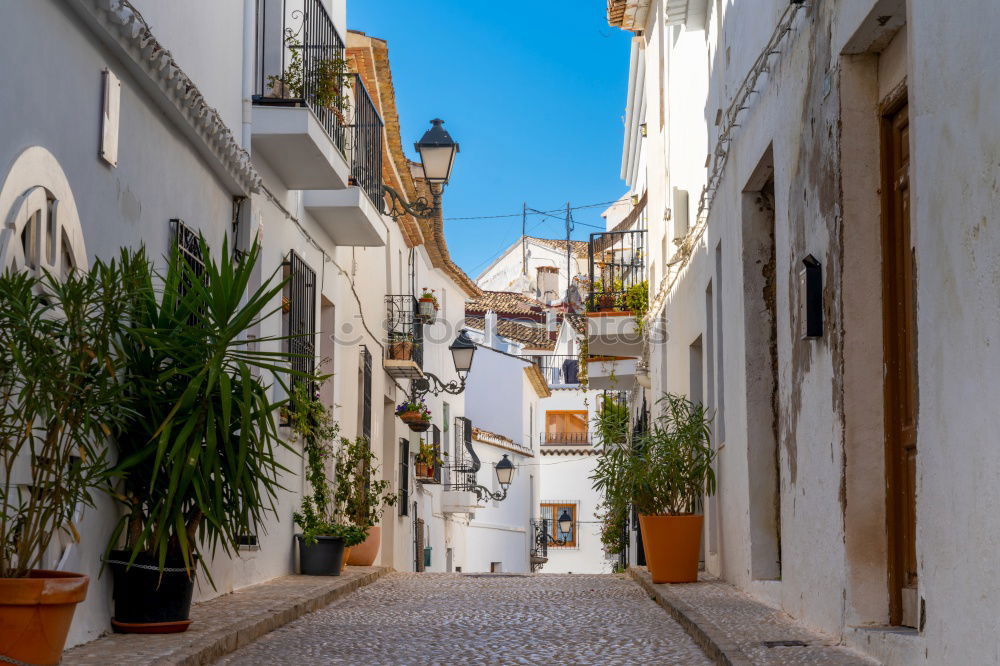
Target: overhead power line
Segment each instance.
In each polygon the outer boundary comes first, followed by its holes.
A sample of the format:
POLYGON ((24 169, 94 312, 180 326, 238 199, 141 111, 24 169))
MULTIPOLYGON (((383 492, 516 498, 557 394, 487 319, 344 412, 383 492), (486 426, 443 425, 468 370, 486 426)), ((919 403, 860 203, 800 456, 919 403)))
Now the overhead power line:
MULTIPOLYGON (((452 217, 443 218, 447 221, 495 219, 521 217, 523 213, 519 212, 511 214, 486 215, 476 216, 452 217)), ((631 205, 631 202, 615 200, 577 206, 573 206, 570 210, 575 210, 615 205, 631 205)), ((534 211, 529 209, 527 215, 542 215, 551 217, 553 213, 560 213, 565 214, 566 209, 565 208, 556 209, 545 211, 534 211)), ((559 217, 560 222, 565 218, 559 217)))

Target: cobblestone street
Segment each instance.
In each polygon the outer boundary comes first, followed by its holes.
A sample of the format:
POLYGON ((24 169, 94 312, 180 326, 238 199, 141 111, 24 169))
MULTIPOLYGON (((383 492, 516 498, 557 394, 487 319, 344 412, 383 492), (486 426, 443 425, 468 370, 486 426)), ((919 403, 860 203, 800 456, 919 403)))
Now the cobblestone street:
POLYGON ((638 585, 622 576, 578 575, 549 575, 527 576, 440 574, 392 574, 348 597, 269 634, 216 663, 237 665, 262 664, 471 664, 681 664, 694 666, 711 663, 685 631, 649 598, 638 585))

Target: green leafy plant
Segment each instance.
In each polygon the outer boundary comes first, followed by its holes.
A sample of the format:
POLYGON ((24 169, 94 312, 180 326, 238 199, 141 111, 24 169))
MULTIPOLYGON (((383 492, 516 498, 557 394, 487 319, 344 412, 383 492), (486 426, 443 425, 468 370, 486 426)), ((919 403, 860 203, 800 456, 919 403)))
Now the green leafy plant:
POLYGON ((416 462, 433 467, 440 466, 443 462, 439 456, 437 450, 434 445, 421 438, 418 451, 414 458, 416 462))
POLYGON ((619 444, 605 445, 591 478, 595 489, 604 493, 604 506, 619 510, 631 504, 642 515, 680 515, 692 513, 702 495, 711 496, 716 490, 713 464, 715 452, 710 445, 710 418, 702 404, 690 401, 685 395, 665 394, 657 403, 663 405, 661 415, 653 421, 648 432, 637 435, 630 446, 619 444))
POLYGON ((203 547, 222 547, 228 554, 237 551, 240 536, 258 531, 266 514, 274 512, 280 474, 287 471, 278 461, 277 450, 287 447, 278 432, 274 416, 285 401, 271 401, 270 388, 257 376, 266 372, 280 379, 291 372, 288 353, 259 351, 252 342, 265 344, 278 338, 249 339, 247 332, 277 311, 268 309, 283 287, 273 275, 257 289, 249 288, 261 250, 256 244, 237 262, 224 244, 218 262, 201 238, 197 262, 192 263, 175 250, 156 290, 152 271, 146 272, 145 283, 128 305, 133 327, 122 344, 123 402, 130 414, 115 430, 120 457, 109 483, 109 491, 125 509, 108 545, 109 550, 122 540, 133 558, 143 552, 154 558, 162 570, 168 560, 181 561, 189 570, 203 547))
POLYGON ((430 421, 432 417, 430 410, 423 399, 417 400, 413 399, 409 399, 396 406, 395 413, 398 416, 411 413, 418 413, 422 421, 430 421))
POLYGON ((635 321, 638 332, 642 333, 643 323, 643 318, 648 311, 649 303, 648 282, 645 280, 637 284, 631 286, 623 293, 621 308, 632 313, 635 321))
POLYGON ((605 444, 625 444, 628 438, 629 426, 629 410, 627 404, 619 401, 609 395, 604 394, 592 420, 596 432, 600 437, 601 442, 605 444))
POLYGON ((399 496, 391 491, 391 481, 378 478, 380 470, 375 456, 367 439, 359 437, 352 440, 341 438, 341 445, 334 458, 336 474, 336 489, 334 495, 334 504, 339 514, 345 516, 350 524, 363 530, 366 536, 369 528, 377 525, 386 507, 395 506, 399 496))
POLYGON ((128 324, 127 306, 134 292, 142 288, 147 262, 143 251, 122 251, 118 260, 107 263, 97 261, 88 273, 74 271, 62 279, 47 272, 41 275, 6 271, 0 277, 0 480, 0 578, 20 578, 38 567, 53 538, 62 533, 80 539, 72 518, 78 506, 92 506, 92 490, 100 485, 106 470, 106 443, 108 435, 129 416, 122 398, 124 389, 117 346, 128 324))
POLYGON ((332 110, 339 114, 348 108, 349 99, 345 91, 351 88, 351 81, 348 61, 342 57, 322 58, 310 63, 307 73, 303 57, 303 44, 294 31, 286 28, 284 42, 289 54, 289 61, 281 75, 268 75, 267 82, 271 97, 284 99, 303 98, 307 93, 318 106, 332 110))

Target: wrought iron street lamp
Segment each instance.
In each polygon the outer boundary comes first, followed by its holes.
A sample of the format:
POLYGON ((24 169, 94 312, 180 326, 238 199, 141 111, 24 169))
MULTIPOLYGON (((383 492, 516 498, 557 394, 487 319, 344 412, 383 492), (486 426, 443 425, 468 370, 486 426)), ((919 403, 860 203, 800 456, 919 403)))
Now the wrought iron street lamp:
POLYGON ((452 354, 455 367, 459 380, 446 383, 442 382, 437 376, 429 372, 424 372, 424 377, 413 380, 413 388, 414 398, 418 399, 429 392, 434 396, 444 393, 455 395, 462 393, 465 389, 465 382, 471 368, 476 346, 463 329, 449 348, 452 354))
POLYGON ((493 492, 482 486, 477 485, 472 490, 476 493, 477 497, 480 501, 484 499, 500 502, 506 499, 513 477, 515 471, 515 467, 509 459, 508 455, 504 454, 501 459, 494 467, 495 473, 502 490, 493 492))
POLYGON ((385 193, 390 197, 391 203, 389 213, 395 220, 406 213, 418 218, 433 219, 439 210, 442 188, 448 183, 454 164, 455 157, 459 151, 459 145, 443 127, 444 121, 436 118, 431 121, 432 126, 414 146, 420 157, 424 179, 428 184, 433 201, 428 203, 425 197, 419 197, 408 203, 399 192, 388 186, 384 186, 385 193))
MULTIPOLYGON (((573 524, 572 518, 569 514, 567 509, 564 508, 559 517, 557 523, 559 533, 569 535, 573 524)), ((564 539, 562 545, 566 544, 566 539, 564 539)))

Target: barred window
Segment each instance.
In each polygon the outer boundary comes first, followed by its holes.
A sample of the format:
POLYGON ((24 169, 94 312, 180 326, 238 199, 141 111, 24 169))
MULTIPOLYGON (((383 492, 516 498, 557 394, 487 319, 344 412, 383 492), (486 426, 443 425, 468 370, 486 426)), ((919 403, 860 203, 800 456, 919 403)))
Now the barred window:
MULTIPOLYGON (((284 276, 287 280, 282 294, 282 309, 287 337, 287 349, 292 355, 290 362, 292 370, 296 373, 311 375, 315 373, 315 338, 316 330, 315 311, 316 289, 316 273, 294 252, 290 252, 288 258, 284 264, 284 276)), ((293 386, 304 380, 300 377, 293 374, 289 383, 293 386)))

